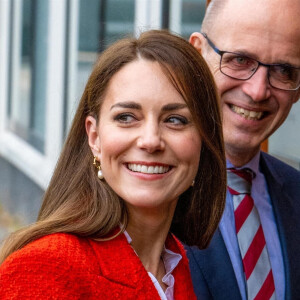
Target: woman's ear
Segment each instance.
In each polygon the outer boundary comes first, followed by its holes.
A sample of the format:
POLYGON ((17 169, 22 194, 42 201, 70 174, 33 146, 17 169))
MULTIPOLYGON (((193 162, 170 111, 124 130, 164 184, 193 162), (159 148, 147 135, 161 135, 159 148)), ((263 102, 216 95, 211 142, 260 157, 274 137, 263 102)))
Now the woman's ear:
POLYGON ((189 39, 189 42, 196 48, 199 53, 202 53, 203 42, 203 38, 204 38, 202 34, 198 32, 193 32, 195 33, 192 33, 189 39))
POLYGON ((99 161, 100 159, 100 153, 101 155, 100 146, 100 139, 98 131, 97 122, 95 118, 91 116, 88 116, 85 121, 85 125, 86 131, 88 138, 88 142, 92 152, 94 156, 98 158, 99 161))

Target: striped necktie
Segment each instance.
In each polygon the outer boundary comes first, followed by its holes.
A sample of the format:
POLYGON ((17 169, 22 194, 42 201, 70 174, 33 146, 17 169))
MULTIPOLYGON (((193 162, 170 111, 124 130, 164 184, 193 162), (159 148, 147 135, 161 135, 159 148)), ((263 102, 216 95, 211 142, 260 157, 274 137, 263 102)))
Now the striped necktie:
POLYGON ((263 300, 276 299, 274 281, 265 239, 259 216, 253 200, 250 194, 251 190, 252 178, 256 175, 249 169, 246 168, 241 170, 233 169, 227 169, 228 190, 232 194, 233 200, 236 232, 244 269, 245 278, 247 283, 247 299, 263 300))

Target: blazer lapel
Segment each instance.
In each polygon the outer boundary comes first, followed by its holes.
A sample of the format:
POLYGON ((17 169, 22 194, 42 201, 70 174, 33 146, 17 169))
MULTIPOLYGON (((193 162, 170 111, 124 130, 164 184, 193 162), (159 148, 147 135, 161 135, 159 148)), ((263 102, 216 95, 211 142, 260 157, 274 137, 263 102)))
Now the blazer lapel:
POLYGON ((133 249, 128 243, 124 234, 120 234, 119 236, 111 240, 102 242, 91 241, 90 243, 94 250, 100 268, 101 276, 113 283, 116 289, 124 290, 124 286, 128 288, 128 293, 135 295, 134 299, 143 299, 143 296, 147 295, 153 297, 150 299, 160 299, 160 298, 148 274, 137 255, 135 253, 133 249))
POLYGON ((276 221, 279 236, 281 244, 284 263, 285 267, 286 289, 286 295, 285 299, 296 299, 300 294, 300 286, 299 282, 300 278, 300 260, 299 256, 300 250, 300 227, 299 223, 300 217, 299 213, 300 209, 299 206, 300 196, 300 186, 298 187, 298 191, 293 191, 289 196, 289 187, 285 186, 285 179, 288 183, 289 180, 293 181, 293 177, 288 179, 280 177, 274 169, 270 165, 263 154, 262 156, 261 161, 261 166, 267 182, 269 193, 272 203, 276 221), (293 193, 294 197, 291 196, 293 193))
MULTIPOLYGON (((190 248, 189 257, 191 263, 193 259, 198 265, 205 280, 212 297, 208 299, 221 300, 225 299, 238 300, 242 299, 240 293, 232 265, 224 241, 218 228, 208 248, 204 250, 200 250, 195 247, 190 248)), ((204 284, 199 282, 195 282, 195 278, 193 278, 195 289, 196 291, 198 285, 204 284)), ((201 297, 196 293, 200 300, 201 297)), ((194 268, 191 264, 191 269, 194 268)))

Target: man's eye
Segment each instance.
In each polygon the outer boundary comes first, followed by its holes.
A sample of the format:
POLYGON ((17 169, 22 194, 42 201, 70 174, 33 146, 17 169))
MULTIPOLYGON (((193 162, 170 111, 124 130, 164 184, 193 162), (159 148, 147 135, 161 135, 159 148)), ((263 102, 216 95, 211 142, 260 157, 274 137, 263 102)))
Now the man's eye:
POLYGON ((295 70, 292 68, 291 67, 282 65, 283 66, 277 66, 276 70, 276 74, 282 77, 289 79, 293 79, 295 75, 293 74, 295 74, 295 70))
POLYGON ((250 68, 256 65, 256 62, 252 59, 248 57, 242 55, 238 55, 229 53, 225 53, 227 54, 224 54, 222 62, 223 64, 224 65, 231 68, 250 68))
POLYGON ((182 116, 172 116, 168 118, 167 117, 166 123, 170 123, 176 125, 184 125, 188 124, 188 122, 187 118, 186 118, 182 116))
POLYGON ((232 59, 232 63, 234 63, 238 65, 248 66, 251 65, 252 61, 252 60, 246 57, 241 56, 237 56, 232 59))
POLYGON ((241 64, 245 64, 246 61, 244 57, 236 57, 234 61, 237 63, 241 64))
POLYGON ((122 123, 130 123, 135 121, 136 119, 133 115, 126 113, 121 113, 123 114, 118 114, 118 115, 114 117, 114 120, 119 122, 122 123))

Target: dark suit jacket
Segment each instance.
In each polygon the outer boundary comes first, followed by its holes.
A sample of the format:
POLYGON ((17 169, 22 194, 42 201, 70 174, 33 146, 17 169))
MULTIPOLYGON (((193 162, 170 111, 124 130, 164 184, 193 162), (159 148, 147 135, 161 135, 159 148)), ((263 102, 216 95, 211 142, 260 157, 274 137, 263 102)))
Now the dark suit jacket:
MULTIPOLYGON (((285 273, 286 292, 285 299, 290 300, 300 299, 300 172, 269 155, 262 152, 260 163, 261 170, 265 176, 274 212, 281 245, 284 263, 285 273)), ((208 248, 204 250, 200 250, 195 247, 187 247, 194 288, 198 299, 204 300, 208 299, 223 300, 227 299, 234 300, 240 300, 241 296, 230 259, 229 255, 219 229, 218 228, 208 248)))
MULTIPOLYGON (((143 265, 123 234, 109 241, 98 242, 87 238, 80 238, 74 235, 61 233, 46 236, 29 244, 20 250, 8 257, 0 267, 0 299, 61 299, 65 300, 86 299, 140 299, 159 300, 160 297, 143 265)), ((186 255, 182 244, 170 234, 165 244, 167 248, 182 255, 182 259, 172 273, 175 279, 174 294, 175 298, 183 300, 187 299, 191 300, 196 299, 194 294, 186 255)))

